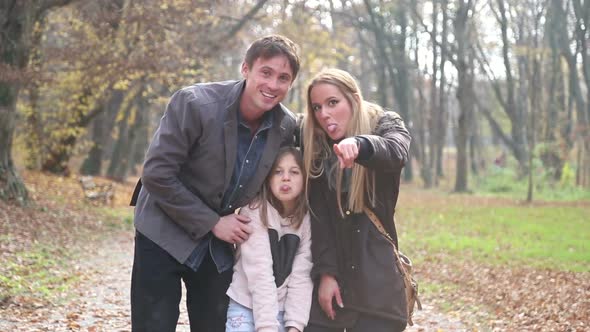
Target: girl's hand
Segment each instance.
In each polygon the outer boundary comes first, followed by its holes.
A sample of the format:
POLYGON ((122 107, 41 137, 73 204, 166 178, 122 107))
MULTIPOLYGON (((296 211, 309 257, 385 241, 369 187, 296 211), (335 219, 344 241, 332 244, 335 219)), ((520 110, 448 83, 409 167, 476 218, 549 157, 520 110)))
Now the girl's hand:
POLYGON ((344 139, 337 144, 333 144, 333 149, 338 159, 340 164, 340 168, 352 168, 359 153, 359 148, 357 139, 353 137, 349 137, 344 139))
POLYGON ((335 297, 336 302, 340 308, 343 308, 343 305, 338 283, 334 277, 326 274, 327 275, 322 275, 320 282, 318 293, 318 300, 321 307, 324 312, 330 319, 335 320, 335 311, 332 304, 335 297))

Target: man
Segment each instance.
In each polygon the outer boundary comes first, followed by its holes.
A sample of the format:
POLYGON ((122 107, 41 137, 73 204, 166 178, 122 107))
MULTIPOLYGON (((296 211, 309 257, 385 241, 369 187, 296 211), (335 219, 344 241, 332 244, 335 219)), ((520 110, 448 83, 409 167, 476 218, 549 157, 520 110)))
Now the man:
POLYGON ((293 114, 280 104, 288 92, 299 70, 299 61, 296 45, 284 36, 272 35, 257 40, 249 47, 241 68, 243 80, 198 84, 181 89, 172 96, 148 150, 141 179, 142 186, 137 197, 135 215, 136 238, 131 290, 132 331, 175 331, 178 318, 182 279, 187 290, 187 307, 192 331, 224 331, 228 299, 225 293, 231 281, 233 258, 231 245, 245 242, 251 231, 248 218, 233 213, 235 209, 246 204, 256 195, 269 171, 280 146, 292 144, 296 124, 293 114))

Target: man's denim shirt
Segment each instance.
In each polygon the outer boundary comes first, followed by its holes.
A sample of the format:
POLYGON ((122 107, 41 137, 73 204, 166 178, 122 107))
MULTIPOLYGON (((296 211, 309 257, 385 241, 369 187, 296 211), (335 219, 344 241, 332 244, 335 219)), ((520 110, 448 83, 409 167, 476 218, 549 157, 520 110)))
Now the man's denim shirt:
MULTIPOLYGON (((230 183, 223 195, 221 216, 229 215, 235 211, 238 207, 233 205, 237 197, 239 197, 251 178, 254 174, 265 147, 268 132, 272 125, 273 121, 273 112, 266 112, 263 117, 261 125, 253 137, 249 127, 243 120, 238 110, 238 118, 237 153, 235 165, 230 183)), ((196 272, 203 261, 208 249, 219 273, 227 270, 233 266, 233 253, 229 246, 224 242, 218 239, 210 231, 201 241, 193 251, 185 263, 189 267, 196 272)))

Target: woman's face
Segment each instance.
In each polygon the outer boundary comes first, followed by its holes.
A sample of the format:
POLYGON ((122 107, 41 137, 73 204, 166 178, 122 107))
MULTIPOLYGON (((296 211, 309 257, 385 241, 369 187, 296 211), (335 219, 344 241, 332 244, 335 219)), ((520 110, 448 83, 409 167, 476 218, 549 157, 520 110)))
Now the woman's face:
POLYGON ((321 83, 311 88, 310 94, 310 100, 313 113, 317 122, 327 135, 333 140, 339 140, 344 138, 349 126, 352 116, 352 106, 337 86, 327 83, 321 83))
POLYGON ((272 174, 270 178, 270 188, 272 193, 283 205, 286 211, 290 211, 293 209, 298 197, 303 192, 303 174, 293 155, 288 153, 281 157, 275 168, 271 170, 272 174))

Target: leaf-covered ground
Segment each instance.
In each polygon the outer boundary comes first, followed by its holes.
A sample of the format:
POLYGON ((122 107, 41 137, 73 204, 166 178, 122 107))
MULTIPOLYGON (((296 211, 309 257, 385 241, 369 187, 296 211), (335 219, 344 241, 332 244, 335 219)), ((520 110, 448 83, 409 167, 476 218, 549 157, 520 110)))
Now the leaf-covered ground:
MULTIPOLYGON (((536 268, 531 263, 513 262, 509 264, 498 264, 501 258, 510 261, 509 256, 512 251, 499 247, 497 252, 487 259, 471 254, 466 250, 458 253, 454 249, 413 252, 419 262, 416 267, 417 277, 427 288, 424 293, 427 302, 452 315, 458 316, 470 330, 487 331, 590 331, 590 272, 569 272, 554 265, 536 268)), ((412 212, 417 209, 438 211, 442 214, 449 211, 449 206, 456 210, 463 210, 467 216, 469 211, 486 209, 492 211, 506 208, 521 209, 534 212, 548 207, 554 209, 581 209, 586 215, 576 229, 581 235, 590 229, 590 202, 535 202, 529 205, 513 199, 472 195, 448 194, 422 190, 406 185, 400 199, 398 213, 401 217, 400 227, 402 231, 400 242, 404 240, 404 233, 409 232, 406 228, 412 227, 412 212)), ((554 221, 564 227, 572 227, 573 221, 563 220, 563 216, 554 221)), ((558 227, 555 231, 567 236, 565 230, 558 227)), ((420 236, 412 243, 419 248, 420 236)), ((413 230, 418 234, 424 234, 424 230, 413 230)), ((520 222, 536 222, 534 218, 520 222)), ((461 233, 463 229, 455 229, 455 233, 461 233)), ((509 233, 498 236, 509 237, 509 233)), ((583 247, 588 248, 588 241, 583 247)), ((588 271, 588 266, 583 270, 588 271)))
MULTIPOLYGON (((133 187, 133 182, 116 185, 116 200, 113 207, 99 207, 85 203, 77 180, 34 173, 24 173, 25 178, 35 202, 30 206, 25 208, 0 203, 0 331, 130 331, 129 314, 129 284, 133 250, 133 229, 129 226, 131 210, 126 204, 133 187)), ((524 266, 500 267, 467 260, 456 263, 443 257, 430 256, 422 259, 417 269, 417 277, 426 288, 422 295, 424 310, 416 313, 415 319, 416 325, 407 331, 585 331, 590 329, 590 279, 588 273, 561 272, 548 269, 536 269, 524 266)), ((183 311, 177 331, 189 331, 188 320, 183 311)), ((426 192, 412 191, 424 200, 430 199, 426 192)), ((473 196, 471 204, 488 204, 473 196)), ((405 201, 408 207, 415 203, 405 201)))

